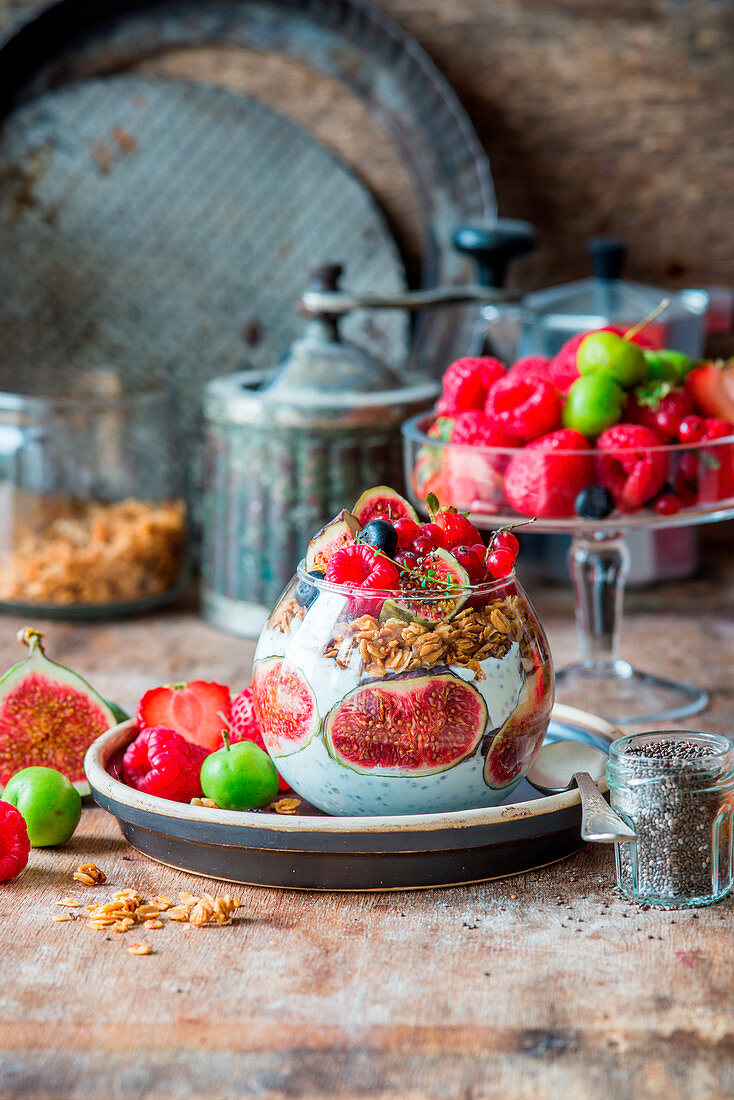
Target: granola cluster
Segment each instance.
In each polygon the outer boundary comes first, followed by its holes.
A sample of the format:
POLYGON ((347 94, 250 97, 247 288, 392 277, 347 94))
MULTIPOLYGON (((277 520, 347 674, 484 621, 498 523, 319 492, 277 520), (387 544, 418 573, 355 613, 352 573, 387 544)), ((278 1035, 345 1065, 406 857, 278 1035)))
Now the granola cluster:
POLYGON ((178 500, 158 504, 132 498, 110 504, 65 501, 55 497, 36 497, 27 501, 0 548, 0 600, 56 605, 89 605, 127 602, 161 594, 174 588, 179 579, 185 552, 186 512, 184 501, 178 500))
POLYGON ((529 608, 515 595, 490 603, 483 608, 467 608, 452 619, 433 626, 391 618, 382 623, 371 615, 364 615, 350 622, 338 622, 324 654, 343 668, 354 667, 356 652, 359 662, 359 674, 369 677, 381 677, 388 673, 396 673, 443 665, 466 667, 474 672, 477 679, 485 678, 480 663, 490 657, 503 658, 514 643, 519 643, 522 657, 531 664, 535 663, 532 642, 523 618, 530 615, 529 608))

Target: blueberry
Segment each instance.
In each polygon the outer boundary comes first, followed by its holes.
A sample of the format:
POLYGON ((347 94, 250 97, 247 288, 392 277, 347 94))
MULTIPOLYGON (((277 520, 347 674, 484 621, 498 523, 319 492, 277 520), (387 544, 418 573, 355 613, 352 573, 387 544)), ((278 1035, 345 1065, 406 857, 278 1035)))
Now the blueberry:
POLYGON ((356 539, 357 542, 367 544, 381 551, 389 557, 393 558, 398 546, 398 535, 393 525, 386 520, 376 519, 367 523, 359 532, 356 539))
POLYGON ((575 511, 581 518, 593 520, 600 520, 609 516, 614 511, 614 499, 610 491, 604 486, 596 485, 583 489, 577 496, 575 502, 575 511))
MULTIPOLYGON (((309 608, 318 596, 318 588, 304 580, 299 578, 294 589, 294 596, 298 604, 305 608, 309 608)), ((308 575, 318 579, 323 579, 324 573, 315 569, 314 571, 309 571, 308 575)))

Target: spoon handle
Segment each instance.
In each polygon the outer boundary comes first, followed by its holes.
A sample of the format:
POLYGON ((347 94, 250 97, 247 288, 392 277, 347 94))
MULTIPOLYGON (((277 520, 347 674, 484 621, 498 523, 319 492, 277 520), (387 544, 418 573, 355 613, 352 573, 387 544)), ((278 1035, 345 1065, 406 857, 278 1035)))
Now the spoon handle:
POLYGON ((591 842, 614 843, 636 840, 636 835, 610 806, 602 796, 588 772, 576 772, 573 777, 580 791, 582 806, 582 814, 581 835, 583 840, 591 842))

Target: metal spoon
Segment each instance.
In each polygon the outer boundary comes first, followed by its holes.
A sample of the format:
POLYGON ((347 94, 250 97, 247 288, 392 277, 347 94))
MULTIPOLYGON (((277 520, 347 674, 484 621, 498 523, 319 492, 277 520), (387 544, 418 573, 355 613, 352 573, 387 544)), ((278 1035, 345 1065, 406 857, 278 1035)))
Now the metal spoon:
POLYGON ((607 756, 603 751, 592 746, 570 741, 561 741, 542 746, 526 776, 529 783, 543 793, 551 795, 571 790, 576 783, 580 792, 582 807, 581 837, 589 842, 613 843, 628 842, 636 839, 636 835, 609 805, 599 791, 595 781, 604 775, 607 756))

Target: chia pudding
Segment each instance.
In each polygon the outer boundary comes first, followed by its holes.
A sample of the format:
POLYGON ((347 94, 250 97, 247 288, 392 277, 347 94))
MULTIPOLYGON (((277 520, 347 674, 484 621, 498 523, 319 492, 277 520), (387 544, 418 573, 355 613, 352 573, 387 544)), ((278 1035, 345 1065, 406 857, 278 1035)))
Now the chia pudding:
POLYGON ((372 522, 361 516, 350 541, 344 538, 326 560, 319 558, 322 576, 307 556, 270 616, 257 645, 253 683, 255 705, 266 745, 284 779, 306 800, 329 814, 367 816, 451 811, 495 805, 505 800, 526 772, 545 735, 553 702, 553 673, 545 635, 514 573, 471 579, 450 550, 432 548, 403 571, 399 547, 392 546, 389 570, 359 537, 372 522), (384 569, 375 585, 361 583, 354 570, 373 567, 384 569), (344 570, 349 581, 333 580, 344 570))
POLYGON ((612 745, 607 772, 612 806, 637 833, 637 841, 616 846, 617 882, 625 894, 637 901, 671 907, 703 905, 723 897, 732 886, 732 811, 734 804, 734 743, 724 736, 678 731, 662 731, 621 739, 612 745))

